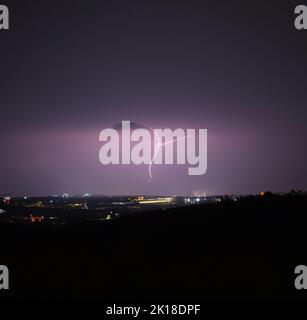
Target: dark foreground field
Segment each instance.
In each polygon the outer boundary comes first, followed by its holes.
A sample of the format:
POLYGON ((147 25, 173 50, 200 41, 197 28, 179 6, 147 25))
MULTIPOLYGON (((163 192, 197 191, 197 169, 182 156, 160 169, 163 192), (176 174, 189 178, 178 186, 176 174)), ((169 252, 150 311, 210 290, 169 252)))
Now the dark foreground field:
POLYGON ((285 197, 271 196, 245 198, 237 202, 220 203, 179 208, 167 211, 131 215, 117 220, 69 225, 59 228, 43 225, 0 224, 0 263, 9 266, 11 274, 10 291, 1 291, 1 297, 26 298, 57 298, 116 299, 200 299, 306 298, 307 294, 294 288, 294 269, 296 265, 307 263, 307 196, 290 195, 285 197))

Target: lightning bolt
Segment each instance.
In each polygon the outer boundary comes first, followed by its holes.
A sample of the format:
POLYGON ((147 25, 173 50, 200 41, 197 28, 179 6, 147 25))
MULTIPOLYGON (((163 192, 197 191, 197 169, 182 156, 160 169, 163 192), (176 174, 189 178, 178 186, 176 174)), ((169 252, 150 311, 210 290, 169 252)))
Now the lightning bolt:
POLYGON ((169 141, 164 142, 166 143, 161 143, 160 137, 154 130, 154 134, 156 135, 158 143, 157 143, 155 147, 155 151, 153 156, 150 162, 148 172, 149 170, 149 177, 150 177, 149 181, 151 181, 153 179, 152 172, 152 166, 157 155, 161 147, 169 144, 173 144, 173 143, 186 138, 189 137, 185 135, 180 137, 176 139, 173 139, 169 141))

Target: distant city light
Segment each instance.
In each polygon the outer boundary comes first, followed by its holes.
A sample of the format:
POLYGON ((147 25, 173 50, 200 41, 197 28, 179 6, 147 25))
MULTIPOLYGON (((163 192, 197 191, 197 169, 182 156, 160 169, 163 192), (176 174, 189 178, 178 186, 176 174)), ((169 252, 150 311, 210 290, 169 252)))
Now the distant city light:
POLYGON ((157 199, 151 199, 139 201, 140 204, 151 204, 166 203, 170 203, 172 200, 172 198, 159 198, 157 199))

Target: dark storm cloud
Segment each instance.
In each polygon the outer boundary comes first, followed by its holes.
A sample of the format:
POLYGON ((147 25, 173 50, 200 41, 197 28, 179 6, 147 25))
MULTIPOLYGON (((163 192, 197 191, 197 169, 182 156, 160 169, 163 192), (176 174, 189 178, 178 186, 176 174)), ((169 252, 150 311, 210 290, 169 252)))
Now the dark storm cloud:
POLYGON ((26 194, 70 192, 113 193, 187 193, 197 189, 211 193, 259 192, 264 189, 287 190, 294 188, 307 188, 307 173, 304 165, 307 155, 304 143, 306 139, 307 63, 306 57, 307 31, 298 32, 294 27, 294 8, 298 3, 289 1, 144 1, 10 1, 11 31, 0 33, 1 59, 1 125, 0 130, 2 146, 1 161, 0 192, 26 194), (183 168, 166 166, 155 167, 155 180, 149 183, 146 174, 147 167, 102 167, 98 161, 98 135, 101 128, 111 127, 122 120, 130 120, 149 128, 177 127, 188 128, 208 128, 208 174, 198 177, 189 177, 183 168))

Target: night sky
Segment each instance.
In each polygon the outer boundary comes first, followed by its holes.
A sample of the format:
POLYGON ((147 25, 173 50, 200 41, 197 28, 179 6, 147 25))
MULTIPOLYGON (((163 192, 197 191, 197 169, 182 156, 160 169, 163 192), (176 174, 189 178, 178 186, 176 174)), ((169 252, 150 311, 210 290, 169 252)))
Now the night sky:
POLYGON ((28 195, 77 194, 188 194, 194 191, 202 191, 208 194, 257 193, 263 191, 288 191, 292 189, 307 189, 307 30, 298 31, 294 27, 294 7, 307 1, 244 0, 192 1, 145 0, 141 1, 65 0, 22 0, 2 0, 10 8, 10 31, 0 31, 1 149, 0 194, 28 195), (110 128, 124 120, 130 120, 145 127, 156 128, 208 128, 208 172, 201 176, 188 176, 186 166, 157 165, 153 167, 153 180, 148 180, 148 166, 104 166, 99 163, 98 155, 101 144, 97 139, 102 128, 110 128))

